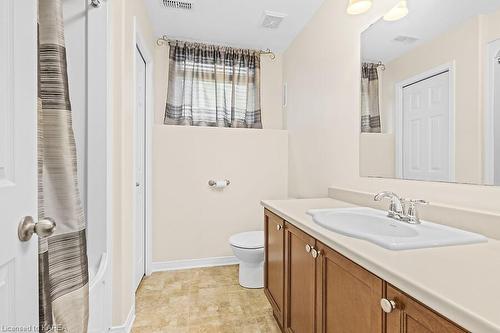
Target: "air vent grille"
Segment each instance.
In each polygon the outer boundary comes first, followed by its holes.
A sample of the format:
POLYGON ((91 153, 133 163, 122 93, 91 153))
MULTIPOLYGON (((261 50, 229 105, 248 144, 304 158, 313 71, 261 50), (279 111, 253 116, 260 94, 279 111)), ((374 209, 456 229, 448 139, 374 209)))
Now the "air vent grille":
POLYGON ((190 10, 192 9, 193 5, 191 2, 178 1, 172 0, 162 0, 164 7, 169 8, 181 9, 190 10))
POLYGON ((398 37, 394 38, 394 41, 397 42, 405 44, 412 44, 418 41, 419 41, 419 39, 414 37, 406 36, 397 36, 398 37))
POLYGON ((283 20, 287 15, 282 13, 274 12, 265 10, 264 14, 264 18, 262 24, 263 27, 270 29, 277 29, 283 20))

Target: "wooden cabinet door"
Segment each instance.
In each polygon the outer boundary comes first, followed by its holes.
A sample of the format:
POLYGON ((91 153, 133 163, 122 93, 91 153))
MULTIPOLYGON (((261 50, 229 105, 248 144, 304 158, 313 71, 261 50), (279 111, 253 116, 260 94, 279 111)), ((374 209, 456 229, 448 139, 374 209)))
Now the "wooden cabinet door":
POLYGON ((410 297, 387 283, 386 299, 394 302, 396 308, 389 313, 386 313, 387 333, 464 333, 466 331, 410 297))
POLYGON ((287 223, 285 226, 285 285, 285 323, 284 328, 286 332, 301 333, 311 333, 315 332, 315 260, 312 255, 311 250, 315 245, 315 239, 291 225, 287 223))
POLYGON ((273 309, 274 316, 281 328, 283 325, 283 313, 284 291, 284 256, 285 252, 284 247, 284 220, 267 210, 265 212, 265 223, 264 227, 265 239, 265 255, 264 278, 264 291, 273 309))
POLYGON ((383 333, 383 312, 380 306, 380 301, 383 295, 383 280, 326 246, 318 242, 317 246, 320 253, 317 260, 317 322, 318 332, 325 333, 383 333))

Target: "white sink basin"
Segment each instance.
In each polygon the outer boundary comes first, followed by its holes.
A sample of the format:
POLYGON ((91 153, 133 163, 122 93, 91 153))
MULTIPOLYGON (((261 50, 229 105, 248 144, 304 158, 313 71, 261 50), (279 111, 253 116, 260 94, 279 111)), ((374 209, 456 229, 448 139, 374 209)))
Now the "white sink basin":
POLYGON ((410 224, 392 219, 386 216, 386 212, 370 208, 360 207, 354 208, 325 209, 309 210, 307 213, 312 216, 314 222, 332 231, 348 236, 366 240, 388 249, 393 250, 402 250, 478 243, 487 242, 487 238, 482 235, 442 225, 424 221, 419 224, 410 224))

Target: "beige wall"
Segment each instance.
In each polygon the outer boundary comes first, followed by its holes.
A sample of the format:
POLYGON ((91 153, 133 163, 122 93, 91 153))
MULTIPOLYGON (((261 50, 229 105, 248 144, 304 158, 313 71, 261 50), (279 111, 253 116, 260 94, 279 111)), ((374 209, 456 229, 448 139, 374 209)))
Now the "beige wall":
POLYGON ((500 38, 500 9, 496 12, 488 15, 481 16, 482 26, 483 31, 482 32, 483 39, 483 43, 488 43, 495 40, 500 38))
POLYGON ((187 127, 162 125, 168 84, 168 46, 155 46, 155 103, 153 151, 153 262, 206 258, 232 255, 228 242, 229 235, 237 232, 262 229, 262 210, 259 203, 263 198, 282 198, 287 196, 288 144, 286 131, 280 131, 283 127, 282 96, 282 59, 279 54, 273 61, 269 56, 261 56, 261 101, 263 130, 187 127), (208 180, 214 178, 229 178, 233 183, 221 193, 207 188, 208 180))
POLYGON ((112 305, 113 311, 113 325, 118 326, 124 323, 134 301, 134 293, 132 284, 133 268, 133 227, 133 158, 132 143, 134 102, 135 91, 133 82, 134 42, 133 19, 136 17, 138 27, 147 45, 153 50, 154 42, 153 33, 146 10, 142 1, 132 0, 113 0, 109 2, 110 6, 112 62, 111 88, 112 110, 112 129, 113 153, 112 157, 113 171, 112 177, 113 189, 112 195, 113 237, 113 255, 112 259, 113 279, 112 305))
POLYGON ((395 178, 395 144, 394 135, 390 133, 360 133, 360 174, 364 176, 375 177, 382 177, 395 178))
MULTIPOLYGON (((266 129, 283 129, 282 96, 282 57, 278 53, 273 61, 269 56, 265 55, 261 56, 261 103, 263 127, 266 129)), ((163 124, 168 83, 168 58, 169 46, 155 46, 155 99, 156 103, 154 119, 155 124, 163 124)))
MULTIPOLYGON (((327 196, 327 186, 334 186, 369 192, 374 192, 387 189, 395 191, 406 197, 423 198, 434 202, 493 212, 500 213, 500 188, 482 186, 365 178, 359 177, 359 85, 360 33, 398 1, 392 0, 382 0, 374 2, 374 6, 368 14, 356 17, 348 16, 345 12, 345 1, 325 0, 324 4, 284 54, 284 82, 288 84, 288 105, 286 109, 287 124, 290 136, 289 171, 289 192, 290 196, 305 197, 327 196)), ((500 222, 491 228, 499 228, 500 222)))
POLYGON ((263 226, 261 200, 285 198, 287 194, 287 162, 288 142, 287 131, 273 130, 237 129, 156 125, 154 129, 153 146, 153 262, 158 262, 228 256, 232 255, 228 242, 230 235, 243 231, 262 230, 263 226), (229 179, 232 183, 223 190, 215 190, 208 187, 208 179, 229 179))

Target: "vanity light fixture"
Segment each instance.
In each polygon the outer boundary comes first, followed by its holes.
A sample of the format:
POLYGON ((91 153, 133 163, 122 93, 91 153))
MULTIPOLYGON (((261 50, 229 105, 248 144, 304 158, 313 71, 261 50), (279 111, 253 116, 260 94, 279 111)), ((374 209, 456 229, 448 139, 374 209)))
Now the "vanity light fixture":
POLYGON ((396 21, 401 19, 408 15, 409 11, 408 7, 407 0, 400 0, 399 3, 386 14, 384 15, 383 19, 386 21, 396 21))
POLYGON ((362 14, 366 12, 371 8, 372 4, 372 0, 349 0, 349 4, 347 8, 347 13, 351 15, 357 15, 362 14))

